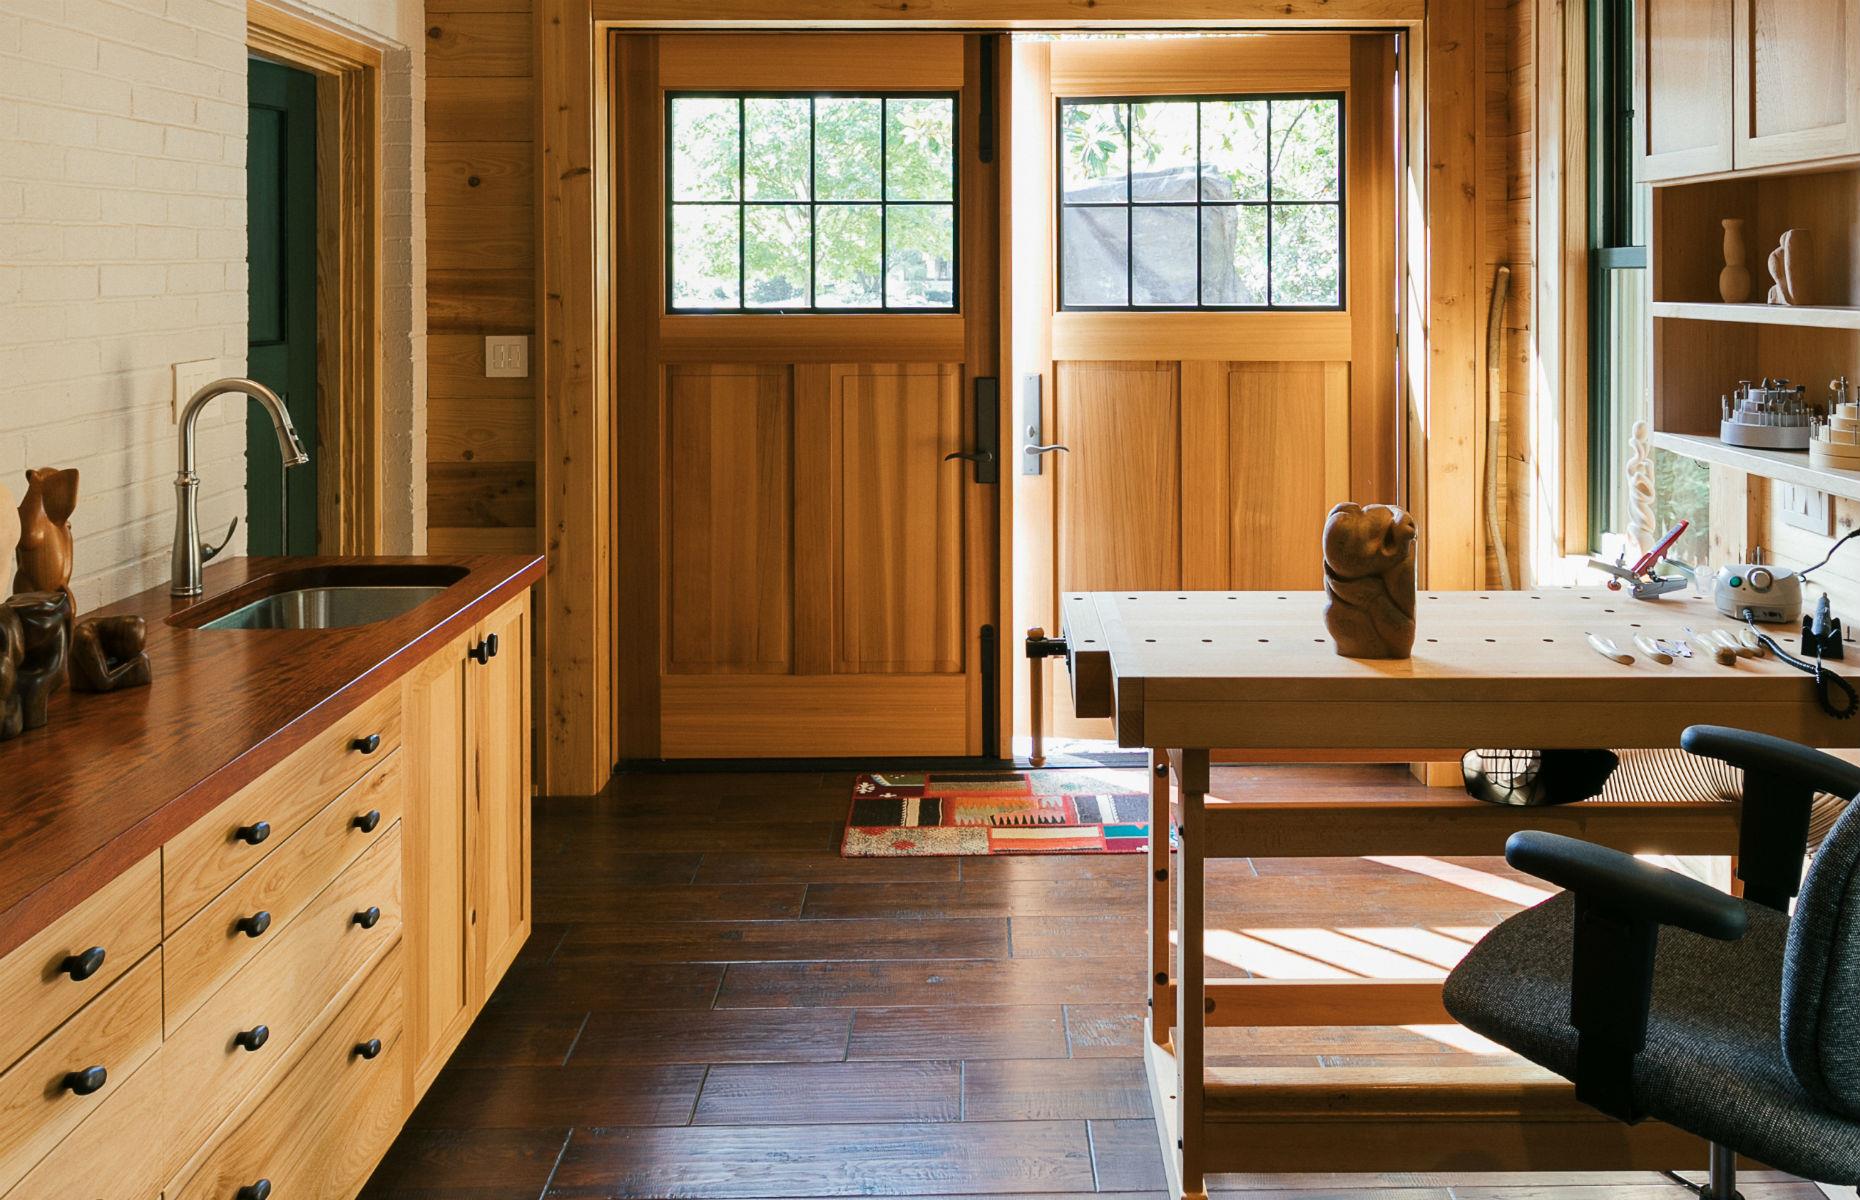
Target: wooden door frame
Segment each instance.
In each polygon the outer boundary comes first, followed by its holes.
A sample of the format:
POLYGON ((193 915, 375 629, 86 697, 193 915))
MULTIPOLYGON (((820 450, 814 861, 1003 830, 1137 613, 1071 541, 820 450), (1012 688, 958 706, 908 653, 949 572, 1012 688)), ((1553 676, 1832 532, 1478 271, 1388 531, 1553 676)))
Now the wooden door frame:
POLYGON ((380 553, 382 545, 381 280, 381 53, 378 47, 261 0, 247 0, 247 47, 254 54, 314 74, 317 82, 317 357, 318 553, 351 555, 380 553))
MULTIPOLYGON (((604 286, 616 216, 608 150, 606 55, 597 51, 607 29, 1132 29, 1383 29, 1405 33, 1404 210, 1422 217, 1397 233, 1404 295, 1413 297, 1401 329, 1408 424, 1425 438, 1410 454, 1409 498, 1425 528, 1422 569, 1429 587, 1476 587, 1485 550, 1478 484, 1485 422, 1482 418, 1484 224, 1478 186, 1485 143, 1483 86, 1486 5, 1422 0, 1099 0, 1084 10, 1073 0, 934 0, 922 6, 874 6, 867 0, 794 0, 781 20, 768 18, 766 0, 538 0, 539 228, 539 537, 550 559, 539 617, 544 730, 541 742, 543 787, 558 794, 589 794, 604 785, 616 761, 618 684, 615 472, 623 448, 615 444, 611 385, 615 335, 604 286)), ((1011 485, 1001 499, 1002 631, 1012 630, 1011 485)), ((1004 660, 1017 639, 1002 636, 1004 660)), ((1003 287, 1012 274, 1004 256, 1003 287)))

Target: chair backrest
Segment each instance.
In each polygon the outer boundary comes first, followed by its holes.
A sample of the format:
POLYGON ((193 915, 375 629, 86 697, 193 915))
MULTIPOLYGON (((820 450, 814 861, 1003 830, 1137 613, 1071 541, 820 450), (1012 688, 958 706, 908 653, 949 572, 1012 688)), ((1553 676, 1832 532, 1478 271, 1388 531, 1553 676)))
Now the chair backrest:
POLYGON ((1860 1120, 1860 802, 1850 803, 1821 845, 1804 880, 1789 930, 1784 962, 1781 1018, 1783 1047, 1790 1067, 1800 1085, 1822 1104, 1849 1117, 1860 1120))

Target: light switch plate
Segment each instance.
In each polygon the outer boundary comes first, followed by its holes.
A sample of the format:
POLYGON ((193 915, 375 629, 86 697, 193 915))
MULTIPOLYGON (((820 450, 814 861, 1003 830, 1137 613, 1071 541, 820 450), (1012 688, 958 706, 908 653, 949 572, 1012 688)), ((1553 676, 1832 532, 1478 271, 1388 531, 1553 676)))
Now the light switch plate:
POLYGON ((485 378, 523 378, 529 375, 529 338, 525 335, 491 335, 485 337, 485 378))
POLYGON ((1778 487, 1776 497, 1780 516, 1785 524, 1827 537, 1832 533, 1830 500, 1827 493, 1783 481, 1778 487))
POLYGON ((172 364, 171 423, 179 423, 184 404, 203 386, 231 374, 222 359, 203 359, 172 364))

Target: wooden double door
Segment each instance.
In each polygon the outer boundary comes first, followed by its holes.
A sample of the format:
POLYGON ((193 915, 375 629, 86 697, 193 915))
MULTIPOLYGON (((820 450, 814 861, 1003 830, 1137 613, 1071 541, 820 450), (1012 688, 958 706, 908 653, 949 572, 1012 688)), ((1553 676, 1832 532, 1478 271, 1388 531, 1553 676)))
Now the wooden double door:
POLYGON ((961 34, 615 34, 610 44, 618 239, 611 264, 618 439, 620 723, 623 759, 972 756, 995 748, 1000 489, 987 465, 960 456, 998 448, 1002 417, 988 402, 998 354, 997 136, 985 108, 983 39, 961 34))

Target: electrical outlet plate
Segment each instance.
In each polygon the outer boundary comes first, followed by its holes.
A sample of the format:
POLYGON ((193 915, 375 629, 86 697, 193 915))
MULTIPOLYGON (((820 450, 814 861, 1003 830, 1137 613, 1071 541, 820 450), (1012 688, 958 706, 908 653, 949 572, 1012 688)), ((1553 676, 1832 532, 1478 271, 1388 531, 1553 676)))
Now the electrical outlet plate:
POLYGON ((485 337, 485 378, 523 378, 528 376, 529 338, 525 335, 490 335, 485 337))
POLYGON ((1832 534, 1830 498, 1827 493, 1783 481, 1778 487, 1776 497, 1779 513, 1785 524, 1824 536, 1832 534))
POLYGON ((183 406, 202 386, 231 374, 222 359, 203 359, 172 364, 171 423, 179 423, 183 406))

